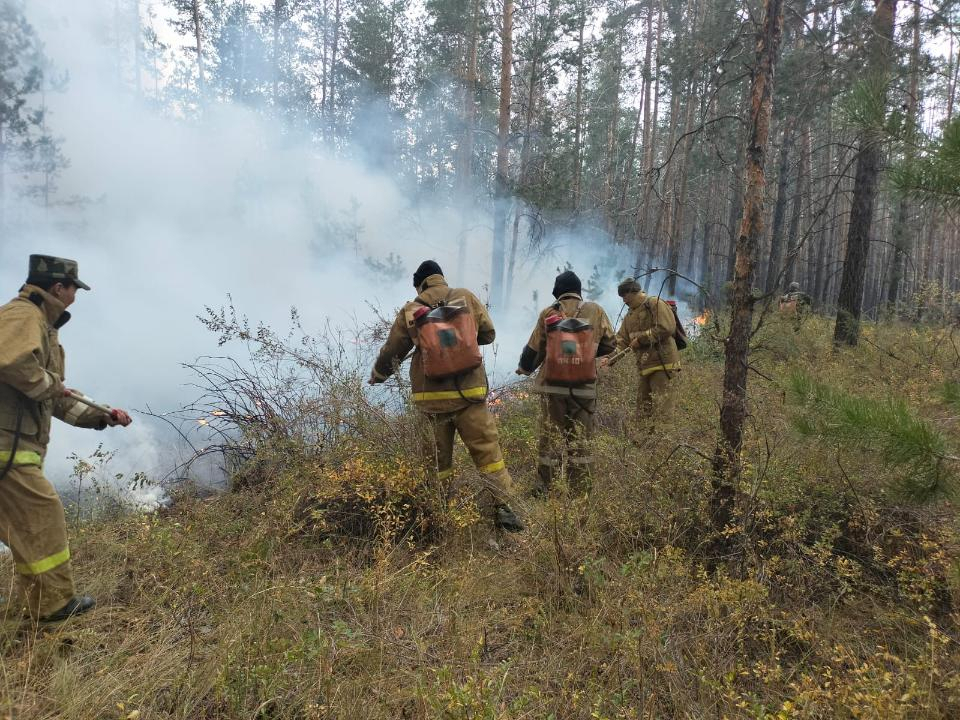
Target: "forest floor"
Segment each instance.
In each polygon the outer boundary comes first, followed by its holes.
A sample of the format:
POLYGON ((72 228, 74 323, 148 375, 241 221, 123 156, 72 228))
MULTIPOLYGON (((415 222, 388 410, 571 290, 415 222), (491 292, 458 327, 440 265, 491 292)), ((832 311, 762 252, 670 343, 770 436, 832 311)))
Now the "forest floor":
MULTIPOLYGON (((949 329, 893 324, 867 325, 859 348, 833 351, 829 321, 811 317, 799 331, 774 317, 756 337, 744 475, 724 556, 718 557, 708 511, 722 369, 719 344, 703 337, 684 352, 676 412, 649 432, 632 421, 634 369, 623 361, 602 382, 595 487, 590 499, 570 498, 561 487, 543 501, 528 497, 536 466, 537 399, 522 391, 505 392, 495 403, 504 449, 528 533, 498 537, 479 520, 468 496, 456 491, 438 502, 424 482, 403 419, 380 418, 380 442, 354 440, 322 452, 288 443, 264 448, 234 491, 202 499, 183 495, 166 511, 85 523, 71 532, 77 585, 99 599, 96 611, 61 626, 40 628, 9 621, 0 635, 0 719, 298 718, 960 718, 960 533, 949 491, 921 504, 896 491, 911 468, 865 443, 855 448, 828 433, 800 433, 789 378, 802 372, 851 396, 905 402, 910 415, 959 448, 958 406, 947 388, 960 377, 960 358, 949 329)), ((477 479, 461 447, 456 465, 465 484, 477 479)), ((945 487, 954 481, 955 461, 947 458, 941 471, 945 487)))

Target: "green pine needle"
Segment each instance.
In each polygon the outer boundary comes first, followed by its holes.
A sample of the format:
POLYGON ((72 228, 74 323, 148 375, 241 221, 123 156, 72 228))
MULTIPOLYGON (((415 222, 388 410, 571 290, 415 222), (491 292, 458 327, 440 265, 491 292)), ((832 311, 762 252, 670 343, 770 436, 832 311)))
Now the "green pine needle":
POLYGON ((794 427, 804 436, 827 439, 847 446, 878 453, 883 463, 900 471, 893 488, 905 499, 918 503, 953 494, 956 483, 954 468, 955 458, 949 454, 946 438, 934 425, 914 415, 905 402, 897 398, 874 399, 851 395, 841 390, 814 380, 804 373, 796 373, 789 378, 790 400, 801 409, 793 419, 794 427))

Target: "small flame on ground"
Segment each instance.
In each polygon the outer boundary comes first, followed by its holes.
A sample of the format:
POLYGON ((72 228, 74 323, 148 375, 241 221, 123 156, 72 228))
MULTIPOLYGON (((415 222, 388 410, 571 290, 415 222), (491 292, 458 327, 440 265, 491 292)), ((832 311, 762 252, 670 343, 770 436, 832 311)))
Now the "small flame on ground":
POLYGON ((710 317, 710 310, 704 310, 702 314, 693 318, 692 322, 696 325, 701 327, 706 325, 709 321, 710 317))

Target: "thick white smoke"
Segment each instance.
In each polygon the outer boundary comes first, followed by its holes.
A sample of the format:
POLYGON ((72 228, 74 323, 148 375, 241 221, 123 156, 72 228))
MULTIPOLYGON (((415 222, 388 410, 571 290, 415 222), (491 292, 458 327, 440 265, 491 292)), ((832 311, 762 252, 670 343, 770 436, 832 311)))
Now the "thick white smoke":
MULTIPOLYGON (((6 212, 14 232, 0 244, 0 286, 12 297, 24 278, 28 253, 39 252, 76 258, 92 293, 81 293, 61 337, 68 354, 68 384, 117 407, 171 410, 195 397, 191 375, 179 365, 205 354, 217 354, 216 339, 195 320, 206 305, 222 306, 230 293, 238 309, 254 320, 285 327, 291 306, 298 307, 306 330, 371 319, 367 302, 390 311, 412 296, 410 275, 421 259, 434 258, 446 269, 450 283, 469 287, 484 298, 490 268, 490 223, 478 222, 469 239, 466 277, 455 277, 460 219, 452 209, 415 203, 392 177, 279 135, 274 124, 242 107, 218 104, 206 109, 201 123, 163 115, 117 80, 115 48, 103 39, 114 11, 112 2, 61 3, 54 0, 29 0, 26 10, 55 66, 71 73, 65 92, 48 94, 49 124, 63 140, 63 150, 71 164, 61 178, 57 200, 81 196, 93 202, 36 209, 21 200, 6 212), (383 259, 392 252, 401 258, 406 270, 400 281, 376 276, 362 263, 365 256, 383 259)), ((620 307, 614 286, 616 275, 631 264, 627 252, 573 237, 559 241, 550 257, 521 261, 510 308, 494 314, 500 335, 493 371, 503 377, 512 370, 530 329, 534 290, 541 306, 548 301, 556 269, 569 261, 585 283, 598 263, 609 285, 601 298, 614 318, 620 307)), ((100 442, 119 453, 111 466, 114 472, 163 474, 176 460, 168 432, 141 414, 130 429, 97 433, 56 426, 47 464, 51 478, 62 481, 69 475, 69 453, 88 454, 100 442)))

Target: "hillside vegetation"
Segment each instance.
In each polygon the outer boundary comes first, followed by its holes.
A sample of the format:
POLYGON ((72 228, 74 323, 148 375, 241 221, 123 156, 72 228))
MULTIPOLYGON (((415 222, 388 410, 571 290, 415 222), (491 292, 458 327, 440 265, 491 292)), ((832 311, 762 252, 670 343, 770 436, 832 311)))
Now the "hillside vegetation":
POLYGON ((954 496, 960 403, 960 349, 950 329, 894 324, 866 325, 861 347, 837 352, 830 347, 831 324, 813 317, 798 331, 775 317, 756 335, 745 474, 727 544, 715 542, 708 514, 722 359, 708 329, 686 352, 676 413, 650 428, 634 425, 632 363, 622 362, 603 380, 595 489, 590 499, 570 498, 560 489, 544 501, 529 498, 536 465, 537 403, 522 383, 499 394, 494 403, 520 509, 531 526, 522 536, 496 536, 478 519, 468 489, 476 477, 465 453, 457 457, 461 485, 440 489, 425 482, 415 453, 416 419, 362 399, 359 376, 331 374, 315 405, 307 392, 297 396, 303 414, 285 416, 300 427, 307 416, 324 417, 322 432, 287 432, 279 418, 239 429, 246 453, 231 492, 200 499, 183 489, 169 510, 83 524, 71 539, 79 585, 99 598, 98 610, 66 625, 38 630, 8 621, 2 635, 2 718, 336 719, 341 718, 954 718, 960 716, 960 550, 954 496))

